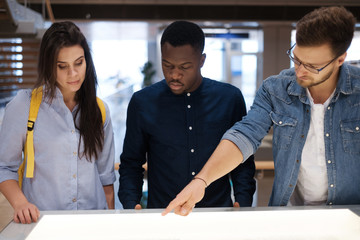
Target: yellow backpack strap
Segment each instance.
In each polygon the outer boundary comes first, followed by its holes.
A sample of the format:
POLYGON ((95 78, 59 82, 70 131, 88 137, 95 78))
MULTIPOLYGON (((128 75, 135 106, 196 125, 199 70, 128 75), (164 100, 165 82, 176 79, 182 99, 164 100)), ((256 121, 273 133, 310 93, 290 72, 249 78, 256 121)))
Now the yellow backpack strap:
POLYGON ((100 98, 97 97, 97 103, 100 109, 102 117, 103 124, 105 124, 106 116, 106 111, 105 106, 103 102, 100 98))
MULTIPOLYGON (((19 177, 19 184, 21 188, 22 182, 24 173, 25 165, 26 163, 26 178, 33 178, 34 166, 34 155, 33 136, 33 132, 35 123, 42 99, 42 87, 33 90, 32 92, 30 104, 29 115, 27 127, 27 131, 26 142, 25 146, 24 153, 25 158, 18 171, 19 177)), ((97 98, 97 103, 100 109, 102 117, 103 124, 105 123, 106 117, 106 113, 105 106, 103 102, 100 98, 97 98)))
POLYGON ((24 152, 24 160, 18 171, 19 175, 19 181, 20 187, 22 184, 23 174, 25 167, 25 163, 26 165, 26 178, 33 178, 34 168, 34 156, 33 135, 35 122, 38 114, 39 109, 42 99, 42 87, 33 90, 32 92, 30 104, 28 121, 27 126, 27 131, 25 147, 24 152))

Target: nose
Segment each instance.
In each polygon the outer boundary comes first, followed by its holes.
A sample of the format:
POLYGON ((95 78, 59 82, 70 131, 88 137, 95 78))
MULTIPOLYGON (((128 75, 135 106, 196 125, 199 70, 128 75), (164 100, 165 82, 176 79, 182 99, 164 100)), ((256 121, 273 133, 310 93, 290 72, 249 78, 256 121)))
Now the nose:
POLYGON ((307 75, 305 74, 309 71, 302 65, 304 64, 299 63, 301 64, 297 65, 295 63, 295 72, 298 78, 299 77, 305 75, 307 75))
POLYGON ((68 74, 70 77, 78 75, 77 74, 77 70, 75 68, 71 67, 69 67, 68 74))
POLYGON ((175 80, 177 80, 181 78, 182 77, 182 73, 177 69, 176 68, 172 69, 170 73, 170 77, 175 80))

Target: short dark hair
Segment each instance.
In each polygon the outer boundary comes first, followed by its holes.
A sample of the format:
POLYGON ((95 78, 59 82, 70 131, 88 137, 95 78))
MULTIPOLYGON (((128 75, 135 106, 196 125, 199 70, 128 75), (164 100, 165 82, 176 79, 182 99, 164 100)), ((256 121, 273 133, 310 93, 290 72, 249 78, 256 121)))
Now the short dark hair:
POLYGON ((347 10, 343 7, 322 7, 311 12, 306 15, 300 20, 298 22, 296 26, 296 43, 300 46, 316 46, 328 43, 331 47, 334 56, 339 56, 346 52, 352 41, 354 33, 356 20, 352 13, 347 10))
POLYGON ((205 36, 202 30, 197 24, 187 21, 175 21, 168 26, 164 31, 161 38, 161 47, 167 42, 175 47, 179 46, 183 46, 188 44, 192 46, 196 50, 202 53, 204 49, 205 40, 205 36))

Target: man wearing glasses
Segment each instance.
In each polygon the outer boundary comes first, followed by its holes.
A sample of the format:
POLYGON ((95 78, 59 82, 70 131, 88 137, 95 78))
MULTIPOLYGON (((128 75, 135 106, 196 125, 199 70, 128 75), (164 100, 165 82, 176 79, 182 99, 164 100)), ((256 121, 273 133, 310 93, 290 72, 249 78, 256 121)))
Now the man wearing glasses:
POLYGON ((264 81, 257 93, 252 107, 247 116, 225 133, 220 143, 206 164, 196 177, 169 205, 163 213, 165 215, 173 209, 177 214, 188 215, 195 203, 202 198, 205 187, 203 180, 208 185, 240 164, 256 151, 262 139, 273 125, 273 150, 275 169, 275 175, 272 193, 269 203, 270 206, 307 205, 329 205, 360 204, 360 69, 345 63, 346 52, 352 41, 356 21, 353 15, 343 7, 328 7, 315 10, 302 18, 296 25, 296 43, 286 52, 296 67, 281 72, 278 76, 273 76, 264 81))

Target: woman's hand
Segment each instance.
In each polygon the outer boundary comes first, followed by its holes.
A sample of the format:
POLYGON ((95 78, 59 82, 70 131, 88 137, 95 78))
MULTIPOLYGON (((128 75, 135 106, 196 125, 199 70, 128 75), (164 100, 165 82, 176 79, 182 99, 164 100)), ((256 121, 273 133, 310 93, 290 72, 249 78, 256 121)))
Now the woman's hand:
POLYGON ((15 223, 29 224, 33 222, 37 222, 40 216, 40 212, 37 207, 33 204, 27 201, 25 202, 15 206, 14 209, 14 215, 13 219, 15 223))
POLYGON ((28 224, 32 222, 36 222, 40 215, 38 208, 33 204, 29 202, 23 193, 19 186, 18 182, 14 180, 7 180, 0 183, 0 191, 10 203, 14 210, 14 216, 13 218, 14 222, 19 223, 28 224))

